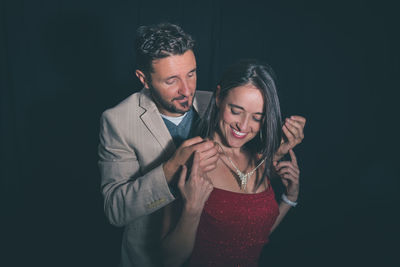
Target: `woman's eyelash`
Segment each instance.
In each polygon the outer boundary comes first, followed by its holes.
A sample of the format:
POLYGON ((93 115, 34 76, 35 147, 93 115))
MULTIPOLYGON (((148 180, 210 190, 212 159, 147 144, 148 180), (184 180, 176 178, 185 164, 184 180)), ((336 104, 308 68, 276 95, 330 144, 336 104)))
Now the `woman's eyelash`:
POLYGON ((241 112, 236 111, 232 108, 231 110, 232 114, 237 115, 241 112))
MULTIPOLYGON (((240 111, 236 110, 233 108, 231 108, 231 113, 234 115, 239 115, 240 113, 240 111)), ((261 118, 255 117, 253 117, 253 120, 257 122, 261 122, 262 120, 262 116, 261 118)))

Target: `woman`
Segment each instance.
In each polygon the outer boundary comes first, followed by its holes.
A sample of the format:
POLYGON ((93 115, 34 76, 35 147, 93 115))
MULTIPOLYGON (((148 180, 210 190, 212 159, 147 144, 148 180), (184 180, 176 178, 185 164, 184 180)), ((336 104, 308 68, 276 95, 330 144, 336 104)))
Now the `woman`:
POLYGON ((202 173, 199 168, 199 154, 194 156, 190 177, 186 180, 187 168, 183 166, 178 186, 183 200, 166 209, 163 249, 167 266, 179 266, 186 262, 187 266, 257 266, 258 259, 263 246, 268 242, 268 236, 277 226, 291 207, 296 205, 299 189, 299 171, 294 152, 290 150, 291 161, 275 162, 273 157, 278 151, 281 139, 282 130, 280 108, 272 72, 270 68, 255 61, 242 61, 227 70, 212 97, 209 108, 203 122, 200 126, 202 136, 212 139, 218 145, 220 158, 215 169, 207 173, 202 173), (275 171, 281 178, 286 191, 278 205, 269 180, 275 171))

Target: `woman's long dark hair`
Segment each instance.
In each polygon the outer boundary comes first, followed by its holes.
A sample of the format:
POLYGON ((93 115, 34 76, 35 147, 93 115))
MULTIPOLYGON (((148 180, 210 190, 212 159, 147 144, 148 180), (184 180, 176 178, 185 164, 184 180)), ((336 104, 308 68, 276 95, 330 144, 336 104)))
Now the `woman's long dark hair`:
POLYGON ((225 71, 219 84, 220 89, 214 91, 206 112, 198 128, 198 134, 204 138, 212 138, 215 132, 218 131, 218 123, 220 115, 220 111, 216 104, 216 94, 218 93, 219 101, 223 102, 231 89, 249 84, 253 85, 262 92, 264 103, 264 117, 261 124, 259 133, 251 140, 244 145, 253 158, 251 160, 255 161, 257 165, 261 160, 265 159, 265 163, 264 174, 261 179, 259 185, 263 182, 265 177, 271 177, 272 173, 273 156, 279 147, 282 134, 282 126, 280 106, 274 79, 275 75, 271 67, 265 64, 262 64, 256 60, 242 60, 231 66, 225 71), (257 154, 263 155, 257 162, 257 154))

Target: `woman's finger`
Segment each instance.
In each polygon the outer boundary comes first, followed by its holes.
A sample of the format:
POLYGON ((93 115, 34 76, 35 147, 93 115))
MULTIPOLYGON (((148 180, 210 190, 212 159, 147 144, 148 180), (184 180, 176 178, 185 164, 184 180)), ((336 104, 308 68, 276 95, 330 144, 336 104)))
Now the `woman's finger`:
POLYGON ((298 116, 291 116, 290 118, 290 122, 292 122, 297 128, 299 130, 300 136, 303 140, 304 136, 304 128, 306 123, 306 119, 304 117, 298 116))
MULTIPOLYGON (((282 128, 282 130, 284 133, 286 137, 289 142, 289 143, 293 142, 293 141, 295 138, 294 134, 287 128, 286 124, 284 124, 282 128)), ((281 143, 283 142, 284 144, 284 142, 283 138, 281 143)))
POLYGON ((277 172, 278 172, 283 168, 290 168, 294 170, 298 173, 299 173, 299 169, 298 166, 294 165, 296 164, 290 161, 283 161, 281 162, 275 166, 276 173, 277 172))
POLYGON ((298 166, 297 161, 297 159, 295 154, 293 150, 291 148, 289 151, 291 159, 291 161, 296 167, 298 166))
MULTIPOLYGON (((286 181, 285 180, 288 182, 289 182, 290 181, 293 185, 297 185, 299 184, 298 180, 299 181, 297 178, 292 176, 293 175, 287 174, 282 175, 284 176, 280 176, 282 177, 282 181, 286 181)), ((287 187, 289 183, 288 183, 285 185, 287 187)))
POLYGON ((293 136, 292 139, 301 139, 301 130, 299 129, 300 125, 296 124, 293 122, 287 119, 284 125, 290 132, 293 136), (299 126, 297 127, 295 126, 299 126))
POLYGON ((297 179, 298 179, 299 176, 297 171, 293 169, 289 168, 283 168, 285 169, 281 169, 278 174, 282 177, 284 177, 284 175, 290 175, 297 179))
POLYGON ((294 115, 290 116, 290 118, 291 119, 297 122, 301 125, 302 128, 304 128, 306 123, 306 119, 304 117, 297 115, 294 115))

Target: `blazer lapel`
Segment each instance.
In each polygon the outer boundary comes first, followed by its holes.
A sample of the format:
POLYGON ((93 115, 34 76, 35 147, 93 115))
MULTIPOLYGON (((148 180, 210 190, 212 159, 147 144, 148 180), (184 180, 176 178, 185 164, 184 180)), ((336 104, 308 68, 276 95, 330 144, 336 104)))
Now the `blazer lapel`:
POLYGON ((149 90, 144 88, 141 92, 141 95, 139 105, 143 110, 143 113, 139 116, 144 124, 149 130, 154 137, 163 149, 171 149, 175 150, 175 146, 171 136, 161 117, 157 108, 149 93, 149 90))

